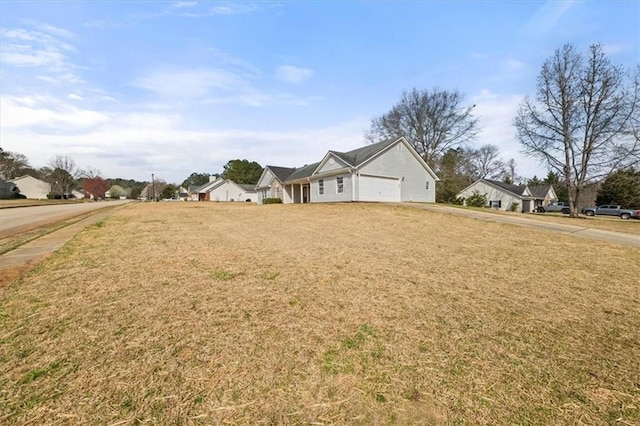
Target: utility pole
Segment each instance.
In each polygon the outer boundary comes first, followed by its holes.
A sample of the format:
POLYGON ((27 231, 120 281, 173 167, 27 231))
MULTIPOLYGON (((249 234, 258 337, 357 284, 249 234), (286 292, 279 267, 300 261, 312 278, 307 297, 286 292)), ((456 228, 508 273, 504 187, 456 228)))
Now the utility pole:
POLYGON ((152 202, 155 202, 155 188, 154 175, 152 172, 152 202))

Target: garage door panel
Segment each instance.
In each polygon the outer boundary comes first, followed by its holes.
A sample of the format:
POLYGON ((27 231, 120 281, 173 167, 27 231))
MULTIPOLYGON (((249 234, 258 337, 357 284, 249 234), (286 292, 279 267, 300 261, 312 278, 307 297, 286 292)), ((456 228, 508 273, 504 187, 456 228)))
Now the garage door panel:
POLYGON ((399 179, 394 179, 369 176, 360 176, 359 183, 360 201, 378 201, 395 202, 400 201, 400 183, 399 179))

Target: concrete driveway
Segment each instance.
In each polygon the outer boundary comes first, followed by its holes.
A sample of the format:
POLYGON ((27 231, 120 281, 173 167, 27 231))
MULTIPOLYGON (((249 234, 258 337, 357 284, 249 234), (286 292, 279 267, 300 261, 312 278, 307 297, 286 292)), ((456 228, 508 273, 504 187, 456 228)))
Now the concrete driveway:
POLYGON ((578 237, 635 247, 640 248, 640 236, 636 235, 577 226, 561 224, 537 220, 526 217, 511 216, 463 209, 444 205, 432 204, 404 203, 397 203, 397 205, 414 208, 445 214, 449 214, 497 223, 505 223, 540 230, 572 235, 578 237))
POLYGON ((53 223, 98 210, 108 207, 112 207, 128 203, 128 200, 121 201, 112 201, 85 203, 69 204, 45 205, 0 209, 0 239, 9 237, 13 235, 53 223))

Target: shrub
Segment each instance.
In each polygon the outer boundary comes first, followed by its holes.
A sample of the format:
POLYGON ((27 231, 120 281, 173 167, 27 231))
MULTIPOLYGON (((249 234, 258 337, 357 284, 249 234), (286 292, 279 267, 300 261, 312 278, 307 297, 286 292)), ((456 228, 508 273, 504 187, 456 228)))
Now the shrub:
POLYGON ((515 212, 517 211, 520 204, 519 202, 512 202, 509 208, 509 211, 515 212))
POLYGON ((466 200, 466 204, 467 206, 476 207, 483 207, 487 205, 487 196, 479 193, 480 192, 474 191, 473 195, 469 196, 466 200))
POLYGON ((279 198, 266 198, 263 200, 263 204, 282 204, 282 200, 279 198))

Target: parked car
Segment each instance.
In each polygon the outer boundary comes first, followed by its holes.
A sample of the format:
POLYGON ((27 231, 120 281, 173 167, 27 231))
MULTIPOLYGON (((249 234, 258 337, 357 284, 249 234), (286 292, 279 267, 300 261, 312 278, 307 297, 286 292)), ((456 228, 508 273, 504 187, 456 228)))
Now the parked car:
POLYGON ((602 215, 611 216, 616 216, 622 219, 627 219, 631 218, 640 219, 640 210, 627 209, 623 209, 620 205, 603 205, 595 207, 585 207, 582 209, 582 213, 588 216, 602 215))
POLYGON ((539 206, 537 207, 537 211, 541 213, 550 212, 560 212, 564 214, 569 214, 570 212, 570 208, 569 203, 563 202, 556 202, 550 204, 546 206, 539 206))

